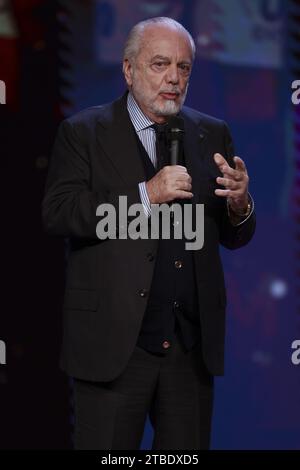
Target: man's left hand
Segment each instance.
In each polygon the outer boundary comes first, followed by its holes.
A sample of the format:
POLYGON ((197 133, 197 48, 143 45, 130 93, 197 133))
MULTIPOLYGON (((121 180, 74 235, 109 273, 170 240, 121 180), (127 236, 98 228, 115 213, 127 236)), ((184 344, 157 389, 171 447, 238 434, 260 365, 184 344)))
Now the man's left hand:
POLYGON ((249 178, 245 164, 242 159, 236 156, 234 157, 235 169, 231 168, 225 158, 221 154, 217 153, 214 156, 215 162, 223 175, 223 177, 217 177, 216 182, 226 188, 224 189, 216 189, 215 192, 216 196, 226 197, 228 201, 229 205, 233 212, 240 212, 247 209, 248 201, 248 190, 249 178))

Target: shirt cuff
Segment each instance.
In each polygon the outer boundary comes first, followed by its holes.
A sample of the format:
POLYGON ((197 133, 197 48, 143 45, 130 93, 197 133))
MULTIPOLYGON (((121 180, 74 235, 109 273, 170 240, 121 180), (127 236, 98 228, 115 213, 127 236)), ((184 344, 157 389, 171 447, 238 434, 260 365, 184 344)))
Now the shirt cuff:
POLYGON ((232 214, 234 214, 234 212, 230 210, 229 204, 227 199, 227 208, 228 216, 232 222, 234 226, 239 226, 245 223, 251 216, 254 210, 254 201, 250 193, 248 193, 248 197, 250 204, 251 207, 250 212, 246 217, 235 215, 234 218, 235 219, 233 223, 232 218, 232 214), (238 221, 236 224, 236 220, 238 221))
POLYGON ((151 204, 148 195, 146 187, 146 181, 139 183, 139 191, 141 200, 146 217, 150 217, 151 213, 151 204))

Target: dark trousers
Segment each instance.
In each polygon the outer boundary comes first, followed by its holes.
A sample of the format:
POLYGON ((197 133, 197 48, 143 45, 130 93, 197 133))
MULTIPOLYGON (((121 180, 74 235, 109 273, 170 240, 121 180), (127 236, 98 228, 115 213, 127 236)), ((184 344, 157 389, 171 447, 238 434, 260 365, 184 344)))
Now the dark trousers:
POLYGON ((213 397, 213 378, 208 372, 202 360, 201 345, 197 345, 187 353, 179 338, 176 338, 165 356, 154 355, 139 347, 135 348, 125 369, 120 376, 110 382, 91 382, 74 379, 75 417, 75 449, 118 450, 139 450, 143 435, 146 418, 148 413, 154 432, 152 450, 200 450, 209 448, 213 397))

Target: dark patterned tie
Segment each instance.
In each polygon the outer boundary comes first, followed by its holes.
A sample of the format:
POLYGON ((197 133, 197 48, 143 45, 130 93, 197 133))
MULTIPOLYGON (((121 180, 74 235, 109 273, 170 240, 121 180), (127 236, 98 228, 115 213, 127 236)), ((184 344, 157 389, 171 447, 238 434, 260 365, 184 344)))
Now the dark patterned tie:
POLYGON ((156 157, 157 161, 156 166, 157 172, 165 166, 169 164, 170 158, 170 153, 167 136, 167 124, 158 124, 156 123, 151 126, 155 131, 156 135, 156 157))

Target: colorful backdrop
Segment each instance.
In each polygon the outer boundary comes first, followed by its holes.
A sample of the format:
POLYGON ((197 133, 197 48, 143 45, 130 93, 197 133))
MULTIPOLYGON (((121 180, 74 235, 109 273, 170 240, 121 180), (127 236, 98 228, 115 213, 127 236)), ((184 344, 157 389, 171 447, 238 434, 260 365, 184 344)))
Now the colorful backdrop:
MULTIPOLYGON (((226 376, 216 379, 215 410, 213 424, 213 449, 300 449, 300 367, 291 362, 291 343, 300 337, 299 306, 299 242, 299 173, 300 131, 299 108, 291 103, 291 81, 300 77, 300 1, 272 0, 80 0, 53 2, 31 1, 2 2, 3 9, 0 13, 0 57, 9 64, 1 69, 2 76, 10 85, 5 113, 6 136, 18 126, 22 127, 23 144, 4 138, 8 164, 24 192, 27 213, 21 212, 21 221, 30 230, 23 239, 19 283, 27 273, 24 263, 30 260, 36 273, 30 280, 40 293, 33 299, 29 279, 24 286, 24 296, 16 301, 9 320, 2 313, 0 336, 8 345, 8 363, 0 369, 1 390, 12 411, 20 406, 20 414, 13 417, 16 426, 20 417, 29 415, 17 402, 24 404, 20 376, 25 370, 31 381, 26 390, 30 402, 39 396, 43 410, 43 396, 50 407, 47 431, 39 439, 34 431, 24 442, 19 434, 5 430, 5 446, 12 447, 22 441, 24 446, 64 447, 71 446, 72 395, 67 380, 56 370, 60 339, 60 312, 58 306, 63 291, 63 242, 49 240, 42 233, 38 210, 54 133, 60 119, 88 106, 109 102, 122 94, 125 89, 121 65, 122 49, 127 33, 136 22, 152 16, 170 16, 185 25, 195 38, 197 53, 186 104, 199 110, 227 121, 234 137, 236 154, 245 160, 250 174, 250 191, 254 199, 257 213, 257 233, 250 245, 235 252, 222 251, 228 295, 226 376), (47 309, 43 308, 43 298, 51 297, 47 309), (51 432, 61 423, 59 434, 55 438, 51 432), (43 384, 35 378, 41 367, 43 384), (26 329, 16 331, 16 320, 26 329), (26 240, 30 254, 24 254, 26 240), (51 389, 55 394, 55 404, 51 398, 51 389)), ((150 448, 152 433, 151 425, 147 422, 142 448, 150 448)), ((41 424, 42 418, 34 417, 39 409, 36 404, 31 411, 34 423, 41 424)), ((4 415, 11 426, 11 413, 5 410, 4 415)), ((15 285, 15 278, 8 280, 9 286, 15 285)), ((11 255, 6 261, 11 270, 11 255)), ((7 192, 11 191, 11 183, 7 182, 7 192)))

